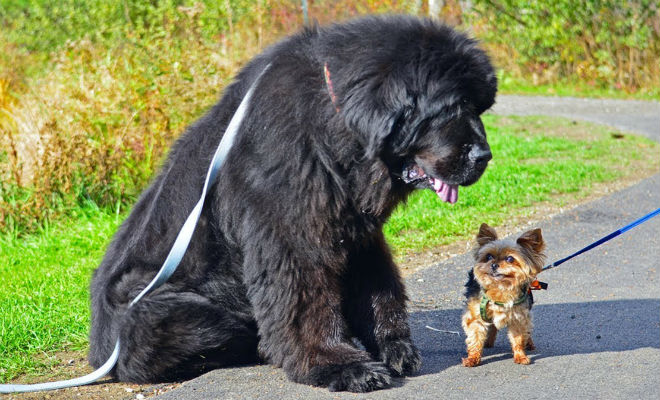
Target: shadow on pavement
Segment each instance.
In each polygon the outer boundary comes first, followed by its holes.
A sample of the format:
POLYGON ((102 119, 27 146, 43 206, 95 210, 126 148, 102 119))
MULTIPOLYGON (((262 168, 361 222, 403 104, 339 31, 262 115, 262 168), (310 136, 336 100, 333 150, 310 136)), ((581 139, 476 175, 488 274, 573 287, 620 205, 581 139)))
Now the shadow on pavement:
MULTIPOLYGON (((628 351, 643 348, 660 348, 660 299, 640 299, 558 304, 536 304, 533 309, 534 329, 532 336, 537 349, 529 354, 533 362, 546 358, 568 355, 628 351)), ((460 365, 461 357, 465 356, 464 334, 460 322, 463 310, 457 309, 420 311, 411 313, 410 322, 414 341, 422 353, 423 365, 419 375, 438 373, 452 366, 460 365), (426 329, 426 325, 439 329, 460 332, 461 336, 450 333, 442 333, 426 329)), ((513 362, 509 343, 505 331, 499 333, 494 347, 484 351, 483 364, 506 360, 513 362)))

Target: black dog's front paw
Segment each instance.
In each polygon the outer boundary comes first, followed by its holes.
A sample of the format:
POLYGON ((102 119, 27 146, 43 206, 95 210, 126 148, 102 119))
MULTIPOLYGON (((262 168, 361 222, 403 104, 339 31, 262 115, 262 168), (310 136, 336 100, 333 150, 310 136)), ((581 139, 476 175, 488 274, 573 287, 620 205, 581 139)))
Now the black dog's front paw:
POLYGON ((417 372, 421 367, 421 357, 419 351, 409 339, 388 340, 382 347, 381 352, 381 357, 384 363, 398 376, 411 375, 417 372))
POLYGON ((309 373, 310 383, 316 386, 327 386, 330 391, 368 392, 389 387, 391 383, 391 376, 389 370, 383 363, 371 361, 369 362, 356 362, 344 365, 338 365, 318 366, 313 368, 309 373))

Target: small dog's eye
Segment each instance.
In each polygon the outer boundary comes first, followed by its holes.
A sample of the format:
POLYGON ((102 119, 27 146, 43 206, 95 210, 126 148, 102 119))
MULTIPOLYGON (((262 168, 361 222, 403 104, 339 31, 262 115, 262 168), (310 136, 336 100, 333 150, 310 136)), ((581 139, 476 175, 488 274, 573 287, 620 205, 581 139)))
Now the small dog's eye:
POLYGON ((510 256, 506 257, 505 261, 508 263, 513 263, 515 261, 514 257, 510 256))
POLYGON ((487 254, 486 257, 486 261, 490 261, 494 259, 494 256, 491 254, 487 254))

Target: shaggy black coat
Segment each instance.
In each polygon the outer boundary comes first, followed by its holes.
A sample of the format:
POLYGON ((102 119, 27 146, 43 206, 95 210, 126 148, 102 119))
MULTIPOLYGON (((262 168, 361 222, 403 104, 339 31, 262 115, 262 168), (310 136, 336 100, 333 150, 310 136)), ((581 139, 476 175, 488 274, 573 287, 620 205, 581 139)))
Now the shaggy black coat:
POLYGON ((408 17, 370 17, 324 28, 310 28, 275 45, 251 61, 227 88, 221 100, 177 141, 159 175, 145 191, 115 236, 91 283, 92 317, 89 362, 97 367, 108 358, 118 336, 123 346, 113 374, 120 381, 147 382, 186 378, 216 367, 262 360, 283 368, 292 380, 335 390, 366 391, 388 387, 392 375, 409 375, 420 369, 421 357, 409 338, 404 287, 381 230, 392 210, 416 188, 432 188, 435 181, 455 186, 473 184, 483 172, 491 156, 479 115, 493 104, 497 81, 487 56, 467 37, 435 22, 408 17), (259 81, 236 140, 208 196, 190 246, 176 273, 162 286, 127 311, 127 305, 155 275, 200 194, 208 165, 231 117, 249 87, 268 62, 272 65, 259 81), (351 338, 357 338, 367 351, 357 348, 351 338))

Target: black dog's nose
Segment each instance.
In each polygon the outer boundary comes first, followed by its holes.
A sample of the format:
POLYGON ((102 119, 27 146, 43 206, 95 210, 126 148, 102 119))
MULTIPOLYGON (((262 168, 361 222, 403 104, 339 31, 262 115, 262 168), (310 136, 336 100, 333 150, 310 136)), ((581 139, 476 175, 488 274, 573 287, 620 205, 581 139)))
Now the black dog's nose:
POLYGON ((480 146, 474 146, 470 151, 468 155, 469 159, 478 164, 484 164, 492 159, 492 154, 488 146, 484 147, 480 146))
POLYGON ((499 267, 500 266, 496 263, 492 263, 494 264, 491 264, 491 269, 492 271, 496 271, 499 267))

